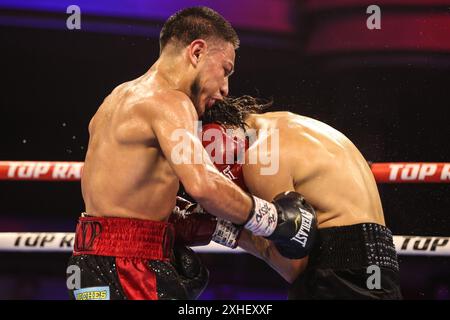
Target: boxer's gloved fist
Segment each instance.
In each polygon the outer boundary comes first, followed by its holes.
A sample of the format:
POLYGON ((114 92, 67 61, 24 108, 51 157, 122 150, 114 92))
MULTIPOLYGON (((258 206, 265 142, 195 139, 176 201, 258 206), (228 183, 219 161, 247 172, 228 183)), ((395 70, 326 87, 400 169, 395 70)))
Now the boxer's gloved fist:
POLYGON ((272 203, 277 207, 278 217, 277 229, 267 238, 273 241, 280 254, 291 259, 299 259, 307 256, 312 249, 317 231, 317 220, 315 210, 310 204, 306 202, 303 196, 295 192, 285 192, 275 197, 272 203))
POLYGON ((315 211, 305 200, 301 195, 296 192, 291 191, 278 194, 271 204, 254 196, 254 208, 249 219, 244 226, 256 235, 264 236, 268 239, 273 241, 280 254, 291 259, 299 259, 307 256, 312 248, 317 228, 317 223, 315 211))
POLYGON ((185 289, 188 299, 193 300, 198 298, 207 286, 209 279, 209 272, 198 256, 193 250, 186 246, 178 244, 176 244, 173 249, 173 257, 172 262, 178 274, 180 282, 185 289))
POLYGON ((173 223, 175 230, 175 242, 190 246, 196 246, 207 245, 211 240, 212 235, 216 229, 217 219, 213 216, 205 213, 199 204, 193 203, 181 197, 177 196, 176 205, 169 219, 169 223, 173 223))
POLYGON ((237 248, 237 243, 242 227, 237 226, 230 222, 222 219, 218 219, 210 214, 204 211, 199 204, 196 204, 177 196, 176 206, 168 221, 173 224, 175 229, 175 242, 190 246, 196 246, 207 245, 211 240, 228 247, 233 248, 237 248))

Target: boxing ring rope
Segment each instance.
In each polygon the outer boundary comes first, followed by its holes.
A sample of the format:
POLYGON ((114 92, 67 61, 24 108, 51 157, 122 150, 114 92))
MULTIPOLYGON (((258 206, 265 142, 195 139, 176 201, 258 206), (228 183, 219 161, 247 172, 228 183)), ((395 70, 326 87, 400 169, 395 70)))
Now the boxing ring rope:
MULTIPOLYGON (((75 233, 51 232, 19 232, 15 233, 5 232, 0 234, 0 252, 64 252, 68 253, 72 252, 75 233)), ((422 236, 394 236, 394 244, 399 255, 407 255, 446 256, 450 256, 450 237, 422 236)), ((207 253, 245 253, 241 248, 231 249, 212 242, 206 246, 192 247, 196 252, 207 253)))
MULTIPOLYGON (((81 179, 82 170, 84 162, 65 162, 43 161, 0 161, 0 180, 12 180, 16 181, 20 180, 43 181, 77 181, 81 179)), ((369 163, 377 183, 450 183, 450 163, 409 162, 390 162, 386 163, 369 163)))
MULTIPOLYGON (((0 161, 0 180, 25 181, 80 181, 84 162, 30 161, 0 161)), ((377 183, 450 183, 450 163, 408 162, 390 162, 386 163, 369 163, 377 183)), ((73 247, 74 233, 48 232, 37 232, 33 233, 23 232, 12 233, 3 231, 0 235, 0 252, 71 252, 73 247)), ((398 255, 450 256, 450 237, 436 236, 417 236, 395 235, 394 242, 398 255)), ((215 243, 210 243, 209 245, 200 247, 193 247, 194 251, 209 253, 243 253, 242 249, 230 249, 215 243)))

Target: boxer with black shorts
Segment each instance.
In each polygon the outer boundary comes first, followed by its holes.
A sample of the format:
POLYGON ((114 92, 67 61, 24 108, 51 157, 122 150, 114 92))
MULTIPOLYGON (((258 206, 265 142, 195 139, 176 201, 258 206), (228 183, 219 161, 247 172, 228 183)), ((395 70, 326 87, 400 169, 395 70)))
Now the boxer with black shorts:
MULTIPOLYGON (((246 190, 257 196, 269 201, 282 191, 291 190, 303 195, 305 207, 312 207, 316 215, 317 232, 312 247, 305 250, 296 249, 303 258, 299 259, 287 259, 281 255, 275 242, 251 234, 237 226, 232 241, 247 251, 264 260, 292 284, 289 291, 289 299, 401 299, 399 280, 399 268, 391 231, 385 225, 382 206, 374 177, 367 162, 352 142, 340 132, 317 120, 287 112, 260 113, 266 107, 253 97, 245 96, 240 98, 227 98, 205 113, 203 120, 209 124, 204 125, 203 138, 208 130, 220 130, 232 140, 242 140, 246 131, 249 145, 245 153, 245 161, 232 163, 225 166, 221 163, 215 164, 224 174, 246 190), (380 286, 373 286, 370 282, 371 271, 367 268, 375 266, 379 270, 380 286), (251 161, 255 159, 270 159, 278 165, 273 173, 262 173, 269 163, 260 161, 251 161)), ((212 143, 209 138, 203 140, 206 150, 217 152, 220 148, 207 148, 212 143)), ((223 143, 222 152, 235 153, 235 148, 223 143)), ((210 228, 214 240, 216 229, 210 228)), ((215 162, 220 159, 209 153, 215 162)))

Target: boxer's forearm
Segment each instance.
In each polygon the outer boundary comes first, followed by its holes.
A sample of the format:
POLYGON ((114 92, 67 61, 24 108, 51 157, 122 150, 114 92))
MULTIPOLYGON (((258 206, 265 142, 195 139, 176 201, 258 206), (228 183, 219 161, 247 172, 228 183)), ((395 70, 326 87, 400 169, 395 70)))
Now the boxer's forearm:
POLYGON ((237 245, 249 253, 263 260, 283 277, 287 282, 292 283, 306 267, 307 263, 307 258, 299 259, 289 259, 281 256, 274 246, 272 242, 262 237, 252 235, 249 231, 243 229, 237 245))
POLYGON ((232 222, 239 225, 246 222, 252 209, 253 205, 251 197, 232 182, 221 174, 221 173, 214 168, 208 171, 208 175, 200 192, 194 195, 191 194, 206 211, 215 216, 232 222))
POLYGON ((255 236, 249 231, 244 229, 241 232, 238 242, 238 246, 245 250, 247 252, 267 262, 270 251, 269 252, 270 243, 268 240, 261 237, 255 236))

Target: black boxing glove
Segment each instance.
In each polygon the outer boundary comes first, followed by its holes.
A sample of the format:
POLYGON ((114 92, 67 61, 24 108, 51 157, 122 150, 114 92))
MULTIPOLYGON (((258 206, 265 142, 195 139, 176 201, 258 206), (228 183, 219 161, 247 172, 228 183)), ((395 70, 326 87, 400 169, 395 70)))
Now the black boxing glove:
POLYGON ((172 262, 179 276, 179 280, 183 287, 185 288, 188 299, 193 300, 198 298, 207 286, 209 279, 209 272, 198 256, 193 250, 186 246, 178 244, 176 244, 173 249, 173 257, 172 262))
POLYGON ((278 217, 278 222, 275 230, 267 239, 272 240, 280 254, 291 259, 298 259, 306 257, 312 249, 317 231, 317 219, 315 211, 311 205, 307 203, 303 196, 296 192, 285 192, 275 197, 272 203, 277 207, 278 217))
POLYGON ((265 237, 269 240, 273 241, 280 254, 291 259, 299 259, 307 256, 312 248, 316 233, 317 227, 316 213, 312 206, 306 202, 302 195, 296 192, 290 191, 278 194, 270 204, 265 201, 258 198, 254 197, 254 206, 253 213, 245 226, 256 235, 260 235, 265 237))

